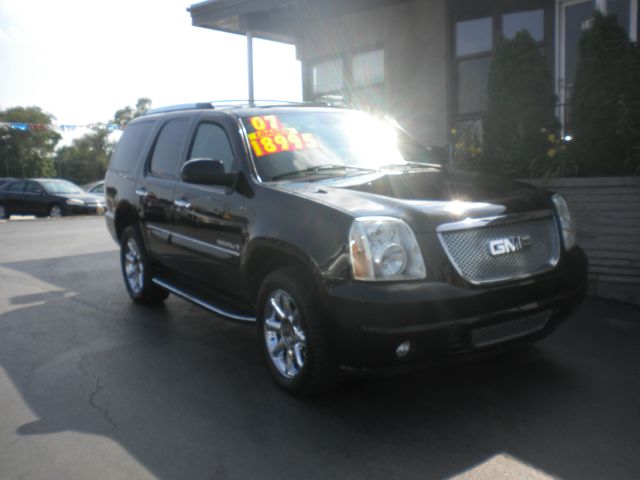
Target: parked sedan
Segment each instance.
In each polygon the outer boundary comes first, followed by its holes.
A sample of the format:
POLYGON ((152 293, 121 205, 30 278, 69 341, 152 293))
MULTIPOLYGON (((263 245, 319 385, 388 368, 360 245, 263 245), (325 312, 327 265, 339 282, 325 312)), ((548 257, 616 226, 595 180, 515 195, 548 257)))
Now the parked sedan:
POLYGON ((76 185, 68 181, 59 179, 22 179, 5 184, 0 189, 0 219, 8 218, 12 215, 29 215, 58 217, 71 214, 104 213, 104 200, 97 196, 86 193, 76 185))

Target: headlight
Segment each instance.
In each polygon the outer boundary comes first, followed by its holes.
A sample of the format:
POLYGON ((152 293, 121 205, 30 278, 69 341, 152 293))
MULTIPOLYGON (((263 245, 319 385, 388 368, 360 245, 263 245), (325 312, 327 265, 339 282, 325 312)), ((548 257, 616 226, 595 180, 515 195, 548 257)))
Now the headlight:
POLYGON ((555 194, 552 198, 560 221, 560 225, 562 229, 562 234, 564 242, 565 250, 569 250, 576 245, 576 229, 567 204, 564 198, 560 194, 555 194))
POLYGON ((426 270, 422 256, 415 237, 412 231, 405 222, 399 219, 388 217, 362 217, 355 220, 351 228, 349 237, 350 249, 350 258, 354 278, 358 280, 375 281, 404 280, 416 280, 426 278, 426 270))
POLYGON ((84 206, 85 204, 85 202, 79 199, 69 198, 71 199, 67 199, 66 202, 69 205, 73 205, 84 206))

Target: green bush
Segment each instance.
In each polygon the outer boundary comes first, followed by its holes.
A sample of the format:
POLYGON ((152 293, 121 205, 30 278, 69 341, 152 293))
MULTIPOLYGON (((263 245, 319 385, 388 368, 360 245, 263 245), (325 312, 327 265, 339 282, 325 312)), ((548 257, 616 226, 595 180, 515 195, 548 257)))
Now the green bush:
POLYGON ((528 32, 522 30, 511 40, 500 37, 493 57, 488 82, 488 101, 487 110, 483 118, 483 144, 480 166, 482 171, 524 178, 541 176, 550 171, 563 175, 569 173, 571 167, 564 152, 565 148, 559 140, 559 123, 555 115, 556 98, 553 92, 552 75, 538 45, 528 32))
POLYGON ((591 27, 583 33, 580 42, 580 55, 575 84, 571 99, 569 127, 574 137, 570 151, 571 156, 576 159, 580 175, 593 176, 632 174, 640 174, 640 48, 628 40, 625 30, 618 26, 615 16, 596 13, 591 27))

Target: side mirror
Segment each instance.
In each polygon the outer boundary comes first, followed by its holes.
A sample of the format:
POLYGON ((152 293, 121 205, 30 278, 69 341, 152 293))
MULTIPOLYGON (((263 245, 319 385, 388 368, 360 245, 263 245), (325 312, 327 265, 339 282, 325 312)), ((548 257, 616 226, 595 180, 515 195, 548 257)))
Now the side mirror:
POLYGON ((219 160, 215 160, 207 158, 198 158, 187 161, 181 168, 181 176, 182 182, 205 185, 216 185, 230 187, 234 185, 237 177, 237 173, 226 173, 223 163, 219 160))

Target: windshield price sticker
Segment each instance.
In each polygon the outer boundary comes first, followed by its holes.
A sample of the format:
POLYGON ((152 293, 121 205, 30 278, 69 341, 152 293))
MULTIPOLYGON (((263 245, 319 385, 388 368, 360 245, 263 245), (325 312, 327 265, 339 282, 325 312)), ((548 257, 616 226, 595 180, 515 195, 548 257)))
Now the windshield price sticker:
POLYGON ((310 149, 318 148, 318 144, 314 137, 311 133, 304 133, 300 134, 295 128, 288 128, 284 127, 276 116, 272 115, 251 117, 250 122, 256 131, 248 135, 254 154, 258 157, 288 151, 310 149))

